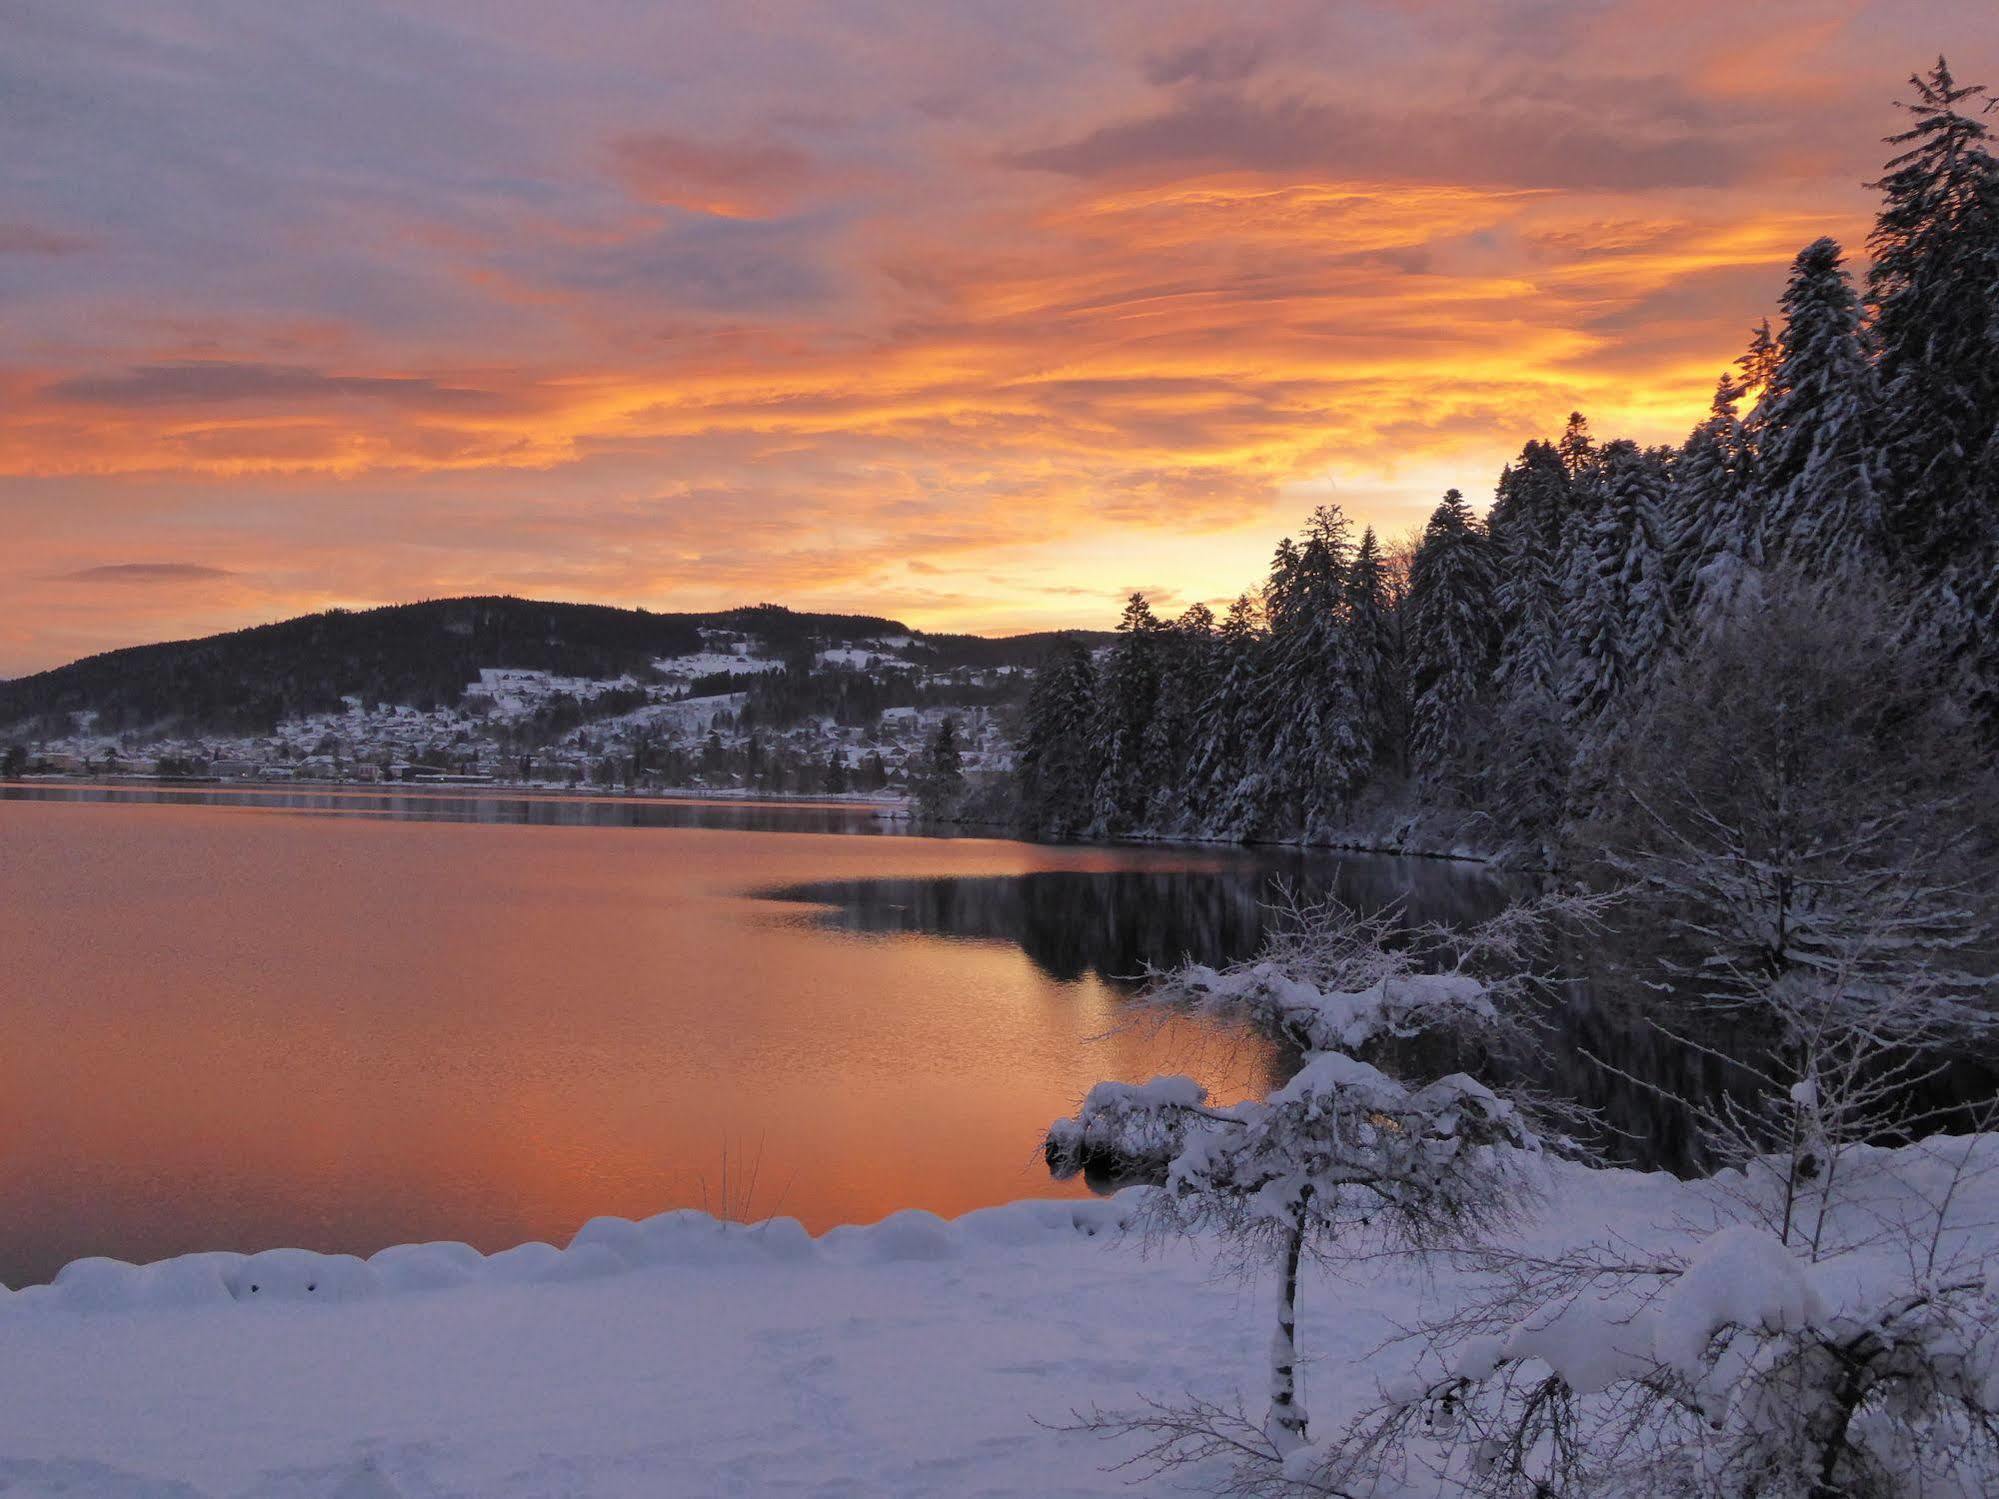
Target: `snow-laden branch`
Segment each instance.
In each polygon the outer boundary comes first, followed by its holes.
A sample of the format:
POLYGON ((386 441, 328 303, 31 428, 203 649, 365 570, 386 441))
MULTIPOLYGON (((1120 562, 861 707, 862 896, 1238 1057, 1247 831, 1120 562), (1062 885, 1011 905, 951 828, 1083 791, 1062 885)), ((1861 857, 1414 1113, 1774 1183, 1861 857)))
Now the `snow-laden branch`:
POLYGON ((1494 917, 1468 928, 1406 923, 1396 908, 1365 916, 1336 901, 1280 906, 1280 921, 1257 958, 1220 969, 1196 963, 1154 974, 1142 1001, 1146 1007, 1245 1022, 1304 1051, 1361 1051, 1379 1041, 1441 1031, 1472 1033, 1517 1028, 1522 1018, 1505 1004, 1525 986, 1542 981, 1540 959, 1553 933, 1594 929, 1618 895, 1559 892, 1509 906, 1494 917))

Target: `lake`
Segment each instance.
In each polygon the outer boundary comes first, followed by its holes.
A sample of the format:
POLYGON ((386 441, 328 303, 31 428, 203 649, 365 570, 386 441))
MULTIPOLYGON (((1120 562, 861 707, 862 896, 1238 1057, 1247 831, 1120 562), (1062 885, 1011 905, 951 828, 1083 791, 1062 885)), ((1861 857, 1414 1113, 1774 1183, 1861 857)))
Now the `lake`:
POLYGON ((1039 846, 995 839, 902 837, 867 806, 716 803, 447 792, 15 787, 0 793, 0 1280, 18 1287, 85 1253, 143 1260, 195 1249, 288 1245, 363 1253, 409 1239, 463 1238, 484 1250, 567 1234, 599 1212, 637 1217, 682 1205, 799 1216, 814 1230, 917 1205, 948 1214, 1025 1195, 1084 1190, 1050 1183, 1036 1150, 1042 1129, 1098 1079, 1192 1070, 1226 1098, 1268 1085, 1275 1059, 1256 1039, 1191 1025, 1120 1030, 1131 988, 1116 979, 1188 951, 1210 959, 1253 949, 1275 879, 1341 880, 1368 904, 1404 896, 1426 906, 1481 888, 1477 876, 1425 861, 1284 858, 1227 850, 1039 846))
MULTIPOLYGON (((868 806, 703 802, 493 792, 41 787, 0 787, 0 1281, 30 1283, 87 1253, 140 1261, 197 1249, 292 1245, 365 1254, 403 1240, 463 1239, 488 1252, 536 1237, 560 1243, 593 1214, 640 1217, 678 1206, 800 1217, 814 1231, 916 1205, 948 1215, 1016 1197, 1086 1190, 1050 1182, 1037 1152, 1042 1130, 1098 1080, 1192 1071, 1226 1100, 1266 1088, 1285 1065, 1261 1039, 1194 1023, 1129 1026, 1130 974, 1187 955, 1218 962, 1256 949, 1281 884, 1331 891, 1366 909, 1401 900, 1416 919, 1472 920, 1503 903, 1508 889, 1476 866, 1426 860, 1203 848, 1050 846, 981 837, 911 838, 868 806)), ((1585 995, 1564 1004, 1548 1077, 1558 1089, 1601 1104, 1606 1091, 1570 1045, 1586 1040, 1632 1061, 1615 1012, 1585 995)), ((1617 1099, 1637 1159, 1673 1161, 1683 1125, 1643 1100, 1617 1099)))

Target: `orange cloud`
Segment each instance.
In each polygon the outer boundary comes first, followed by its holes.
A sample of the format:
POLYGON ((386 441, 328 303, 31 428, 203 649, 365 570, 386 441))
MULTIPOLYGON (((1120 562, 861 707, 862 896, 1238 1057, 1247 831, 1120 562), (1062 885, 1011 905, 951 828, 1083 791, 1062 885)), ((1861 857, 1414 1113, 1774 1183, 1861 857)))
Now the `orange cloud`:
MULTIPOLYGON (((770 597, 969 630, 1101 623, 1132 576, 1184 600, 1225 598, 1255 579, 1277 534, 1326 497, 1394 533, 1452 484, 1478 494, 1517 446, 1582 407, 1600 430, 1667 442, 1691 425, 1800 244, 1828 232, 1858 248, 1897 73, 1980 18, 1970 0, 1787 7, 1802 41, 1780 58, 1743 48, 1737 8, 1646 0, 1537 6, 1531 30, 1509 7, 1255 4, 1221 25, 1198 7, 927 7, 888 32, 842 10, 777 0, 755 29, 734 12, 635 7, 582 35, 542 17, 441 0, 391 26, 409 74, 374 67, 386 21, 298 7, 233 40, 169 0, 146 28, 99 0, 75 0, 37 34, 35 64, 59 100, 27 148, 48 170, 0 187, 0 512, 0 673, 40 667, 80 651, 324 606, 497 589, 678 608, 770 597), (206 572, 153 588, 103 588, 76 576, 137 561, 186 559, 206 572)), ((1999 76, 1988 54, 1953 56, 1963 76, 1999 76)))
POLYGON ((811 163, 801 151, 770 141, 705 141, 667 130, 623 134, 610 144, 614 172, 634 195, 648 202, 729 218, 764 218, 786 210, 812 181, 811 163))

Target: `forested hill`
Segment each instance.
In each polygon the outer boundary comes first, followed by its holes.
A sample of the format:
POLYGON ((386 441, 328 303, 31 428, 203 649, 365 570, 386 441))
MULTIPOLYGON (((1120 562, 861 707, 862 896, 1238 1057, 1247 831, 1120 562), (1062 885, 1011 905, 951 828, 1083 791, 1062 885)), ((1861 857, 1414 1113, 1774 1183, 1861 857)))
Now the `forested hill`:
POLYGON ((801 613, 768 604, 711 613, 661 613, 594 605, 538 602, 510 597, 476 597, 421 602, 362 611, 335 610, 214 636, 117 650, 0 685, 0 727, 91 710, 104 733, 171 725, 219 731, 263 732, 279 721, 336 708, 343 696, 426 708, 454 704, 483 667, 513 667, 602 680, 632 674, 642 680, 652 660, 702 652, 704 630, 729 632, 755 640, 764 656, 787 661, 802 651, 906 637, 912 642, 897 654, 933 669, 1036 665, 1052 637, 1027 635, 1001 639, 920 633, 884 617, 801 613))

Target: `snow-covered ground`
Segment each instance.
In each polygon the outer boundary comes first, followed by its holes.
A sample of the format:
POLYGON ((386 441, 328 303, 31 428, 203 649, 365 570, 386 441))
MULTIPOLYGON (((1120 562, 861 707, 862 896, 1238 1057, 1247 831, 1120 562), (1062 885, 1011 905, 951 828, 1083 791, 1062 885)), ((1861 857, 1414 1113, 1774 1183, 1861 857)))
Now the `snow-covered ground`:
MULTIPOLYGON (((1104 1471, 1130 1449, 1050 1428, 1079 1406, 1133 1407, 1142 1394, 1258 1397, 1273 1287, 1218 1277, 1198 1244, 1145 1255, 1117 1230, 1132 1201, 1023 1202, 947 1222, 917 1212, 811 1239, 786 1221, 751 1230, 680 1212, 639 1224, 599 1219, 563 1251, 536 1245, 485 1258, 461 1247, 404 1248, 363 1261, 298 1253, 192 1256, 143 1270, 81 1261, 51 1286, 0 1297, 0 1491, 13 1499, 61 1495, 390 1499, 394 1496, 1038 1496, 1131 1494, 1130 1475, 1104 1471)), ((1303 1292, 1304 1397, 1323 1432, 1399 1371, 1368 1352, 1430 1297, 1453 1297, 1454 1271, 1429 1281, 1406 1264, 1368 1262, 1339 1279, 1315 1272, 1303 1292)), ((1557 1166, 1547 1201, 1522 1238, 1549 1247, 1616 1235, 1668 1247, 1727 1209, 1726 1185, 1557 1166)), ((1861 1233, 1940 1196, 1953 1154, 1999 1151, 1998 1137, 1864 1153, 1851 1180, 1861 1233)), ((1999 1190, 1981 1176, 1963 1187, 1954 1215, 1992 1235, 1999 1190)), ((1830 1260, 1816 1293, 1835 1303, 1886 1247, 1830 1260)), ((1136 1490, 1177 1491, 1196 1474, 1136 1490)))

